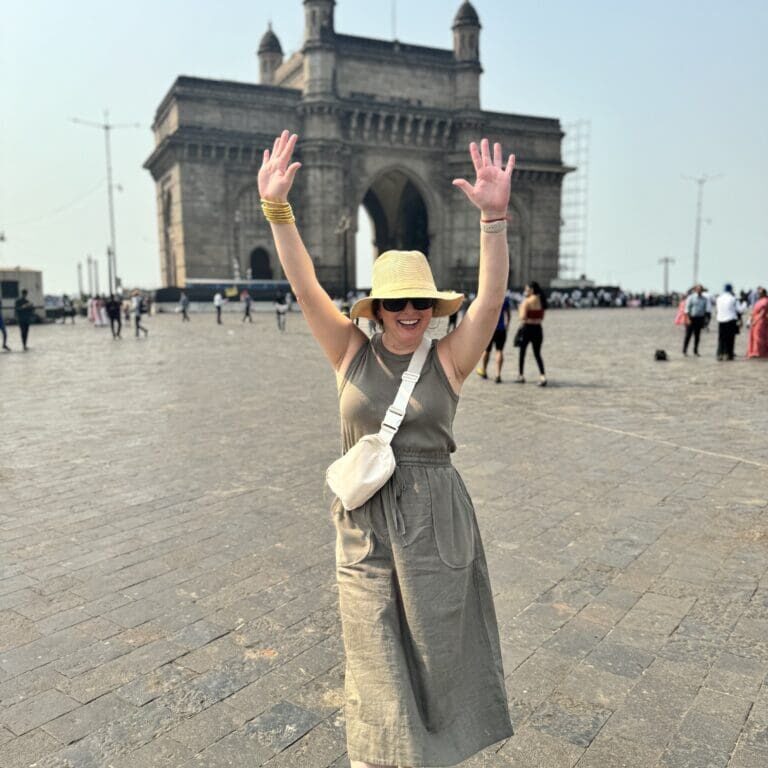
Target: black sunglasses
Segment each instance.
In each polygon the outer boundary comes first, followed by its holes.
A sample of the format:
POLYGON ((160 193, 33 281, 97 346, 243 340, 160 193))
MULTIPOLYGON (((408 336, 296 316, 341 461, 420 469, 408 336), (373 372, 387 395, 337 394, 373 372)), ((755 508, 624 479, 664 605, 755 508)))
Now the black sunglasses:
POLYGON ((432 298, 405 298, 403 299, 382 299, 382 305, 384 309, 390 312, 399 312, 404 310, 410 301, 414 309, 422 311, 435 307, 436 300, 432 298))

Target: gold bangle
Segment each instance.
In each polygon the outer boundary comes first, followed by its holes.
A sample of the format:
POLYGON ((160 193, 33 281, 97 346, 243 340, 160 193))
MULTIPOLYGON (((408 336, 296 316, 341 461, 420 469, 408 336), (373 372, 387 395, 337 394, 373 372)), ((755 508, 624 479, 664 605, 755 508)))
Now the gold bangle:
POLYGON ((265 217, 268 222, 276 224, 284 224, 295 223, 295 218, 290 203, 286 202, 283 203, 261 199, 261 206, 265 217))

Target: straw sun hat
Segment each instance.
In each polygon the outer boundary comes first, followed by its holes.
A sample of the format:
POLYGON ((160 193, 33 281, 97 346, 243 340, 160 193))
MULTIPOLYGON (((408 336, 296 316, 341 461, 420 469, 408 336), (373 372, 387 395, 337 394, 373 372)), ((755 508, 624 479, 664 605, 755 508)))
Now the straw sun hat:
POLYGON ((351 306, 350 315, 352 319, 360 317, 376 320, 372 306, 374 300, 404 298, 435 298, 436 302, 433 312, 433 317, 441 317, 451 315, 459 309, 464 299, 464 295, 453 291, 437 291, 431 269, 425 255, 419 251, 406 251, 390 250, 381 254, 374 262, 372 277, 372 288, 370 296, 357 301, 351 306))

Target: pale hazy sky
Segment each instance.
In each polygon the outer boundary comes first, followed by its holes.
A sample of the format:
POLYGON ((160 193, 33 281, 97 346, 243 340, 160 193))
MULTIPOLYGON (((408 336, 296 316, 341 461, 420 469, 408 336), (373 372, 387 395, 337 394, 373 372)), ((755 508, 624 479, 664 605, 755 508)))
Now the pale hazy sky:
MULTIPOLYGON (((768 160, 768 45, 768 4, 762 0, 621 0, 542 0, 536 4, 499 0, 475 0, 481 20, 482 105, 485 109, 591 122, 587 272, 593 278, 635 290, 659 290, 662 284, 661 256, 677 260, 670 270, 672 288, 685 288, 691 282, 696 190, 682 175, 723 174, 705 187, 700 276, 716 289, 726 279, 740 287, 768 282, 768 160)), ((276 3, 240 0, 109 3, 81 0, 69 3, 37 0, 5 0, 0 11, 0 227, 0 265, 42 268, 46 292, 75 291, 77 262, 90 253, 100 256, 102 289, 106 283, 105 249, 109 239, 103 132, 70 123, 71 116, 99 122, 106 107, 115 123, 141 123, 141 127, 115 130, 112 145, 115 184, 118 267, 125 284, 159 285, 159 266, 153 181, 141 165, 154 148, 150 128, 156 108, 178 74, 257 83, 256 48, 270 18, 287 54, 301 46, 303 15, 301 0, 276 3)), ((404 42, 450 48, 451 22, 460 0, 397 1, 397 37, 404 42)), ((391 2, 337 1, 336 31, 355 35, 392 38, 391 2)))

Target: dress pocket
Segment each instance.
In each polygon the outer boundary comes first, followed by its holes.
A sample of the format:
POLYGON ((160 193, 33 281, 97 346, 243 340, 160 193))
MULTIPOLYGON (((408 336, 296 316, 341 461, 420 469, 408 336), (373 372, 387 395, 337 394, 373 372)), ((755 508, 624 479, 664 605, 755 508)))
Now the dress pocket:
POLYGON ((468 493, 458 473, 454 469, 448 477, 440 478, 441 482, 430 483, 432 496, 432 510, 434 531, 438 553, 442 562, 451 568, 457 569, 469 566, 475 560, 475 531, 474 510, 468 493))
POLYGON ((364 560, 370 553, 372 545, 372 537, 367 505, 353 511, 345 510, 339 499, 335 498, 331 508, 332 515, 336 529, 336 566, 345 566, 354 565, 364 560))

